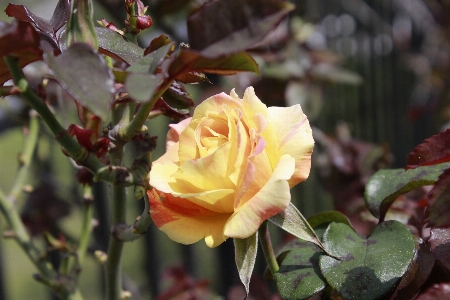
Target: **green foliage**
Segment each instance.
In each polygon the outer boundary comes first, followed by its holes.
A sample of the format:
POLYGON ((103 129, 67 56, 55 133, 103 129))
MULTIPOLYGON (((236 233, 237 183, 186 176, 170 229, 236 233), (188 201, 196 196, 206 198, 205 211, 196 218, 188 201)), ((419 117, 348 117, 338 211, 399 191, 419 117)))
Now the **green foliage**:
POLYGON ((319 263, 319 258, 322 252, 320 248, 314 244, 298 240, 294 240, 283 247, 280 251, 278 258, 280 265, 280 269, 274 276, 278 290, 282 299, 308 299, 314 295, 324 290, 328 285, 320 270, 319 263))
POLYGON ((368 238, 361 238, 353 229, 342 223, 331 223, 323 237, 324 246, 341 259, 338 260, 328 256, 320 256, 320 267, 323 275, 331 286, 335 289, 346 299, 379 299, 385 294, 392 290, 405 273, 414 256, 415 250, 415 244, 412 234, 406 226, 396 221, 388 221, 379 224, 368 238))
POLYGON ((431 166, 420 167, 414 170, 394 169, 380 170, 372 176, 367 184, 365 193, 366 205, 370 212, 376 217, 383 221, 387 211, 393 202, 401 195, 419 187, 434 184, 445 170, 450 167, 450 163, 448 163, 431 166))

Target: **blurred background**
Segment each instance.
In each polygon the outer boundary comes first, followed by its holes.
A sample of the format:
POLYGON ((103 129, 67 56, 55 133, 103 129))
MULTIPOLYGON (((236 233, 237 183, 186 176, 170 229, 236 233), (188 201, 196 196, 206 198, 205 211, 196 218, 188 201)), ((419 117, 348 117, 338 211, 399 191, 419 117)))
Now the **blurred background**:
MULTIPOLYGON (((401 168, 405 165, 407 154, 424 139, 448 127, 450 119, 449 93, 450 55, 450 0, 306 0, 293 2, 297 9, 250 52, 261 67, 261 76, 246 73, 228 77, 208 76, 211 82, 187 87, 196 103, 220 92, 228 93, 234 87, 240 96, 251 84, 262 101, 271 106, 288 106, 299 103, 310 120, 316 141, 310 178, 293 189, 293 201, 306 218, 321 211, 336 209, 347 214, 358 231, 367 234, 373 221, 364 208, 363 196, 366 179, 377 169, 389 167, 401 168)), ((232 240, 211 251, 202 242, 189 246, 176 245, 152 225, 144 237, 125 246, 124 269, 126 288, 132 292, 134 299, 172 299, 169 294, 177 289, 194 291, 208 299, 242 299, 243 292, 234 263, 232 240)), ((34 191, 19 202, 23 218, 37 238, 44 230, 56 235, 63 233, 68 240, 80 231, 80 190, 76 181, 74 168, 45 131, 39 143, 37 164, 33 168, 34 191)), ((31 277, 35 269, 12 240, 0 239, 0 300, 53 299, 52 295, 31 277)), ((23 145, 23 117, 28 111, 19 98, 9 97, 0 101, 0 188, 9 192, 18 164, 16 158, 23 145)), ((154 25, 139 36, 139 44, 145 48, 155 36, 165 33, 174 41, 188 43, 186 23, 188 15, 205 1, 199 0, 146 0, 154 25)), ((97 183, 95 206, 98 223, 90 250, 106 250, 109 231, 109 186, 97 183)), ((80 286, 85 299, 102 299, 103 282, 102 267, 91 254, 82 271, 80 286)), ((96 21, 103 18, 121 28, 126 14, 121 0, 93 0, 96 21)), ((259 255, 253 283, 253 299, 271 299, 273 292, 263 278, 265 263, 263 257, 259 255)), ((15 4, 26 5, 34 14, 50 20, 57 0, 16 0, 15 4)), ((160 136, 154 158, 162 155, 167 126, 171 121, 164 116, 148 122, 152 135, 160 136)), ((130 199, 129 223, 142 212, 143 203, 130 199)), ((290 238, 271 227, 273 238, 277 246, 290 238)), ((66 126, 77 122, 76 112, 61 116, 66 126)), ((3 12, 9 2, 0 0, 0 20, 12 22, 3 12)), ((0 219, 0 232, 6 229, 3 215, 0 219)), ((37 65, 29 69, 32 73, 42 67, 37 65)))

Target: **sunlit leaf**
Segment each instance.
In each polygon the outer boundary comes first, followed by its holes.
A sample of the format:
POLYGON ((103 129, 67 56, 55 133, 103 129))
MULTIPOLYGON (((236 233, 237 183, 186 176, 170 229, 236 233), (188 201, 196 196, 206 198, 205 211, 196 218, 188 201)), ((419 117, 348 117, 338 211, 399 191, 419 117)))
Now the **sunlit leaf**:
MULTIPOLYGON (((39 35, 33 26, 29 23, 19 21, 15 21, 12 23, 0 22, 0 57, 3 57, 7 55, 14 55, 18 60, 18 64, 22 67, 34 61, 36 61, 42 58, 42 50, 39 49, 39 35)), ((0 61, 0 83, 1 85, 12 77, 11 76, 5 62, 2 58, 0 61)))
POLYGON ((96 27, 95 30, 97 34, 99 48, 99 52, 115 59, 123 61, 130 65, 140 60, 143 56, 144 50, 135 44, 129 41, 123 36, 116 32, 108 28, 104 28, 96 27))
POLYGON ((383 221, 387 211, 393 202, 401 195, 418 187, 434 184, 443 172, 450 167, 450 163, 446 163, 433 166, 428 166, 420 167, 414 170, 394 169, 379 170, 370 178, 366 186, 365 195, 366 206, 373 215, 383 221))
POLYGON ((434 165, 450 161, 450 129, 446 129, 448 130, 442 132, 427 139, 422 143, 414 148, 412 152, 408 156, 406 169, 416 168, 420 166, 434 165))
POLYGON ((313 230, 307 221, 294 205, 291 202, 288 207, 283 211, 270 218, 269 217, 269 221, 300 239, 310 242, 314 243, 322 249, 325 249, 313 230))
POLYGON ((249 48, 261 40, 273 29, 278 25, 281 21, 294 7, 291 3, 278 0, 254 0, 238 1, 217 0, 206 2, 188 18, 188 28, 189 42, 192 49, 201 51, 202 55, 209 56, 219 56, 225 54, 235 53, 249 48))
POLYGON ((412 234, 406 226, 396 221, 389 221, 379 224, 367 239, 360 236, 348 226, 342 223, 331 223, 323 236, 323 242, 325 247, 341 258, 341 261, 325 255, 320 256, 320 266, 321 272, 329 284, 341 294, 344 299, 359 299, 372 300, 379 299, 393 289, 405 273, 415 254, 415 244, 412 234))
POLYGON ((75 43, 59 56, 55 57, 49 53, 45 54, 45 59, 51 70, 55 78, 70 94, 73 97, 90 110, 105 121, 107 118, 110 104, 112 103, 115 90, 113 86, 114 83, 112 73, 101 56, 95 52, 89 45, 81 43, 75 43))
POLYGON ((315 244, 298 240, 294 240, 282 248, 277 259, 280 265, 280 270, 273 275, 276 283, 277 289, 282 299, 308 299, 324 289, 327 285, 325 280, 320 271, 319 262, 319 258, 322 252, 315 244))
POLYGON ((257 253, 258 237, 257 231, 255 234, 245 239, 234 239, 235 251, 235 258, 236 264, 241 282, 244 284, 247 296, 249 293, 249 288, 250 280, 254 267, 257 253))
POLYGON ((419 249, 417 250, 413 260, 408 267, 408 270, 402 278, 393 295, 390 299, 394 300, 413 299, 419 290, 426 281, 431 273, 434 266, 436 260, 432 252, 430 252, 430 244, 421 243, 418 247, 419 249))
POLYGON ((428 195, 429 201, 427 210, 425 214, 425 222, 427 222, 429 227, 450 227, 450 217, 449 219, 450 211, 450 169, 448 169, 441 175, 428 195))

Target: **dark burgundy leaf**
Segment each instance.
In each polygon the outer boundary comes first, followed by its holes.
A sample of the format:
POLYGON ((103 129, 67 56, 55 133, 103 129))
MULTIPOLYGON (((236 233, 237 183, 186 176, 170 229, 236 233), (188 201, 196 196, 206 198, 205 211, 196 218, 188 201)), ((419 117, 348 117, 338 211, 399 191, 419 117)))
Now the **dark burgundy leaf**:
POLYGON ((130 65, 136 62, 143 57, 144 50, 135 44, 129 41, 123 36, 116 32, 108 28, 104 28, 96 27, 95 30, 97 35, 99 48, 99 52, 103 54, 111 57, 115 59, 123 61, 130 65))
POLYGON ((181 77, 181 80, 186 73, 196 72, 210 73, 224 75, 230 75, 245 71, 255 72, 255 73, 259 74, 258 66, 252 57, 246 53, 242 52, 215 58, 207 58, 194 51, 183 49, 170 65, 168 72, 171 77, 177 80, 181 77))
POLYGON ((422 166, 433 165, 450 161, 450 129, 446 129, 448 130, 442 132, 427 139, 421 144, 415 147, 412 152, 408 156, 406 169, 417 168, 415 167, 422 166))
POLYGON ((189 94, 181 83, 175 81, 164 93, 162 97, 165 102, 174 110, 182 114, 189 114, 190 110, 194 105, 194 103, 189 94))
POLYGON ((429 240, 431 247, 431 251, 442 266, 448 271, 450 271, 450 229, 445 228, 433 228, 431 231, 431 236, 429 240))
POLYGON ((215 0, 205 2, 202 7, 193 13, 188 20, 188 33, 191 48, 200 52, 205 56, 218 56, 242 51, 251 47, 264 38, 271 30, 275 28, 293 7, 290 3, 279 0, 251 0, 241 1, 215 0))
MULTIPOLYGON (((145 56, 150 53, 155 51, 160 48, 173 42, 171 40, 167 35, 163 34, 161 34, 159 37, 155 38, 151 41, 149 46, 145 49, 144 53, 144 57, 145 56)), ((171 53, 170 51, 169 55, 171 53)))
POLYGON ((441 283, 439 284, 435 284, 431 287, 429 288, 423 293, 416 298, 416 300, 429 300, 446 299, 450 299, 450 283, 441 283))
POLYGON ((55 32, 56 32, 67 22, 70 12, 70 4, 69 0, 59 0, 52 17, 50 21, 50 24, 55 32))
MULTIPOLYGON (((39 35, 33 26, 29 23, 19 21, 15 21, 11 24, 4 22, 0 22, 0 58, 9 55, 13 55, 18 58, 18 64, 22 67, 34 61, 40 60, 42 57, 42 51, 39 47, 39 35)), ((11 76, 7 67, 3 59, 0 59, 0 85, 7 81, 11 76)))
POLYGON ((429 205, 427 210, 425 214, 425 220, 430 227, 450 227, 450 169, 446 169, 442 175, 440 175, 438 180, 435 184, 433 188, 428 195, 429 201, 429 205))
POLYGON ((5 10, 7 15, 16 19, 20 21, 27 22, 34 24, 38 30, 48 33, 52 34, 54 32, 53 28, 48 20, 43 19, 35 15, 27 9, 29 8, 22 5, 9 4, 5 10))
POLYGON ((415 255, 414 259, 409 266, 407 271, 402 278, 393 295, 390 299, 395 300, 412 299, 414 295, 416 295, 421 287, 427 280, 434 266, 436 260, 434 256, 430 251, 430 245, 420 244, 418 250, 415 255))
POLYGON ((112 74, 101 55, 95 52, 89 45, 82 43, 74 43, 65 51, 60 55, 56 57, 50 54, 46 55, 45 59, 57 81, 78 101, 96 115, 105 120, 107 120, 109 108, 113 100, 113 95, 115 91, 113 86, 114 82, 112 74))

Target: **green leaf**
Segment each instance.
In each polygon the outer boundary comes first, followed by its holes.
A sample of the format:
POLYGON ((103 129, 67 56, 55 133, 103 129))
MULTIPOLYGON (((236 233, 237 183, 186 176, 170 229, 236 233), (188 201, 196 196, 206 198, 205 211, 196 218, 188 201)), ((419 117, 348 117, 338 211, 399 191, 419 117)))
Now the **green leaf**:
POLYGON ((329 284, 341 294, 344 299, 379 299, 393 289, 400 279, 406 272, 415 254, 415 244, 412 234, 406 226, 397 221, 388 221, 379 224, 367 239, 361 237, 350 227, 342 223, 331 223, 323 236, 323 241, 325 248, 341 258, 340 260, 327 256, 320 256, 320 269, 329 284))
POLYGON ((417 250, 414 259, 408 267, 408 270, 402 278, 391 298, 392 300, 413 299, 423 285, 428 279, 434 267, 436 260, 435 256, 433 254, 430 250, 430 243, 424 244, 423 242, 417 245, 417 250))
POLYGON ((443 172, 450 167, 450 163, 420 167, 406 171, 403 169, 390 169, 377 171, 369 180, 366 186, 365 195, 366 206, 372 214, 382 222, 384 219, 387 211, 393 202, 401 195, 414 189, 422 186, 434 184, 443 172))
POLYGON ((343 223, 349 226, 349 227, 353 227, 352 226, 349 219, 345 215, 340 212, 336 211, 327 211, 312 216, 307 220, 311 227, 315 228, 323 224, 326 224, 334 222, 339 223, 343 223))
POLYGON ((51 70, 52 74, 55 78, 69 93, 69 94, 103 120, 107 120, 109 107, 114 99, 114 81, 111 71, 108 67, 103 58, 92 49, 89 45, 81 43, 75 43, 64 52, 56 57, 50 53, 46 53, 45 60, 51 70))
POLYGON ((294 240, 285 246, 280 252, 278 258, 280 265, 279 271, 274 274, 277 289, 282 299, 308 299, 326 288, 327 284, 320 271, 319 260, 321 249, 315 245, 311 243, 298 240, 294 240))
POLYGON ((248 49, 260 41, 273 29, 278 25, 281 21, 294 7, 291 3, 278 0, 253 0, 239 1, 218 0, 214 1, 209 1, 205 3, 189 17, 187 25, 190 45, 192 49, 200 51, 204 56, 214 57, 226 54, 239 52, 248 49))
POLYGON ((163 80, 161 76, 151 74, 135 73, 131 73, 126 77, 125 82, 125 87, 130 97, 139 102, 146 102, 151 100, 153 95, 161 84, 163 80))
POLYGON ((107 28, 102 28, 96 27, 95 30, 98 36, 99 52, 103 54, 111 57, 115 59, 123 61, 130 65, 140 60, 143 56, 144 50, 135 44, 129 41, 123 36, 116 32, 107 28))
POLYGON ((283 211, 270 218, 269 217, 269 221, 300 239, 313 243, 320 247, 321 249, 326 250, 322 244, 319 239, 310 225, 304 217, 291 202, 288 207, 283 211))
POLYGON ((253 72, 259 75, 259 69, 257 64, 251 56, 244 52, 213 58, 207 58, 194 51, 182 49, 170 66, 168 71, 170 76, 178 80, 182 81, 186 74, 192 72, 210 73, 222 75, 230 75, 245 71, 253 72))
POLYGON ((254 267, 256 259, 257 252, 258 238, 258 232, 249 237, 245 239, 234 238, 235 252, 235 258, 236 264, 241 282, 244 284, 247 297, 249 293, 249 288, 250 280, 254 267))
POLYGON ((67 38, 66 38, 68 46, 76 42, 86 43, 93 47, 94 49, 98 49, 98 44, 97 37, 93 21, 93 9, 92 0, 72 0, 71 3, 70 14, 66 30, 67 38))
POLYGON ((147 73, 154 74, 157 68, 161 62, 166 56, 169 51, 173 46, 173 43, 171 43, 163 46, 148 54, 138 61, 134 63, 129 67, 127 69, 128 72, 141 73, 147 73))

